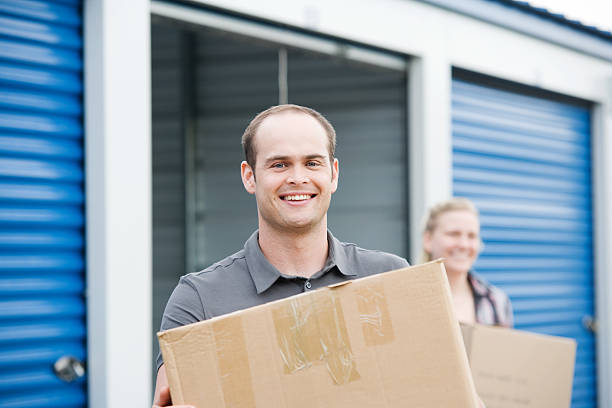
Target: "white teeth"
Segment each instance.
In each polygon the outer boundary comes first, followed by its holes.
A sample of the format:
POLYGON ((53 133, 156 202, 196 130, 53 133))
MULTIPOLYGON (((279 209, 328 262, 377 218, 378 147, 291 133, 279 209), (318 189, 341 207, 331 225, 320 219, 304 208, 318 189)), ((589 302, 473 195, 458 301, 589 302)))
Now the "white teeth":
POLYGON ((287 196, 286 195, 285 200, 294 201, 305 200, 311 198, 311 195, 307 195, 304 194, 300 195, 293 195, 287 196))

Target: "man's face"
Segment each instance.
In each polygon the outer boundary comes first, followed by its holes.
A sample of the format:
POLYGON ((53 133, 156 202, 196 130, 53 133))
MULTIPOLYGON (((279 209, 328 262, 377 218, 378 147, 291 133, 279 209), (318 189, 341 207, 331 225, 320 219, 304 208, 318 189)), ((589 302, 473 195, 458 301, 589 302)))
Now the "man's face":
POLYGON ((337 159, 330 163, 327 134, 316 119, 304 113, 292 111, 287 111, 272 115, 262 122, 254 138, 256 157, 256 169, 251 169, 247 162, 242 162, 242 179, 246 190, 256 196, 260 228, 268 227, 285 232, 305 232, 317 227, 326 227, 326 214, 330 204, 331 196, 337 189, 338 175, 338 163, 337 159))

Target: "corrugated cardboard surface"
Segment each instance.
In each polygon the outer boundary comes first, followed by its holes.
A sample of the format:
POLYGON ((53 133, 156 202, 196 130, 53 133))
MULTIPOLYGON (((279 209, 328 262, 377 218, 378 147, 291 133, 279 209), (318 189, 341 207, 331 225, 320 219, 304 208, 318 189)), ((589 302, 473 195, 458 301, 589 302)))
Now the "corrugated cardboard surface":
POLYGON ((438 261, 365 278, 303 294, 158 334, 174 404, 193 404, 198 407, 267 408, 331 407, 338 408, 380 407, 477 408, 474 389, 459 327, 454 314, 443 264, 438 261))
POLYGON ((566 408, 570 406, 576 346, 575 340, 541 335, 503 328, 478 325, 462 325, 461 326, 477 392, 488 408, 566 408))

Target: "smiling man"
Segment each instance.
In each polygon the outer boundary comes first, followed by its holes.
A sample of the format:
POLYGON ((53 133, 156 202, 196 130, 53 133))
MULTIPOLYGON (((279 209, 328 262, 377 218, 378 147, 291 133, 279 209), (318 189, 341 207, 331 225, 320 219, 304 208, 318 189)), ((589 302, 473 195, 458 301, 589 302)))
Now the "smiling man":
MULTIPOLYGON (((279 105, 262 112, 251 121, 242 138, 246 159, 241 164, 242 181, 247 192, 254 195, 257 203, 259 229, 252 234, 242 249, 202 271, 183 276, 169 300, 162 319, 161 331, 276 300, 350 279, 358 278, 408 266, 403 258, 383 252, 362 249, 353 244, 340 242, 327 229, 327 213, 332 196, 338 187, 339 166, 338 159, 334 157, 336 138, 334 127, 320 114, 310 108, 294 105, 279 105)), ((160 355, 158 359, 158 372, 154 406, 167 406, 171 404, 165 369, 160 355)))

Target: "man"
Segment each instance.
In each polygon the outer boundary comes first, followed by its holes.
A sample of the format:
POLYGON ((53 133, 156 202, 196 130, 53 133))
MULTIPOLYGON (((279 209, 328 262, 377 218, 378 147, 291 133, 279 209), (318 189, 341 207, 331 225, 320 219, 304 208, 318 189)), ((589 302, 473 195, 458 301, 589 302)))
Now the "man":
MULTIPOLYGON (((293 105, 281 105, 270 108, 256 116, 246 129, 242 139, 246 160, 241 163, 242 182, 247 192, 256 196, 259 229, 245 243, 244 249, 202 271, 183 276, 168 302, 161 324, 162 330, 199 321, 347 280, 405 267, 409 264, 403 258, 382 252, 366 250, 339 241, 327 231, 327 214, 332 194, 337 190, 339 169, 338 160, 334 157, 335 145, 335 131, 329 122, 319 113, 309 108, 293 105)), ((158 372, 154 406, 167 406, 171 404, 165 369, 160 355, 158 359, 158 372)))

